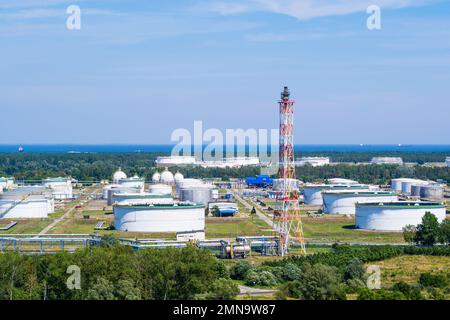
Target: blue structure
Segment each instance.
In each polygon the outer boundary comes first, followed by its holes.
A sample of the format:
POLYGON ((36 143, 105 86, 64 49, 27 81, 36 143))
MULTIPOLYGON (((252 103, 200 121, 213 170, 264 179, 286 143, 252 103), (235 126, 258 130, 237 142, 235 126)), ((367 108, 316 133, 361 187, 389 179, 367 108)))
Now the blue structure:
POLYGON ((248 187, 263 188, 265 188, 273 185, 273 180, 267 175, 258 175, 255 177, 247 177, 245 180, 246 183, 248 187))

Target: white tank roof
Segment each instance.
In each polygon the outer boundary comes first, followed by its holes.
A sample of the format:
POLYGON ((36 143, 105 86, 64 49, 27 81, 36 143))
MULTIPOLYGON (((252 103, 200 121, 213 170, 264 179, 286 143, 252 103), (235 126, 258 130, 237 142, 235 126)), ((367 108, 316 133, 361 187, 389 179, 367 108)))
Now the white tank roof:
POLYGON ((178 183, 184 180, 184 176, 179 172, 178 172, 174 175, 174 179, 176 183, 178 183))
POLYGON ((152 176, 152 182, 154 183, 156 183, 160 182, 161 176, 161 174, 159 172, 155 172, 152 176))
POLYGON ((173 184, 174 182, 174 176, 171 172, 167 170, 167 167, 166 169, 161 175, 161 183, 168 184, 173 184))
POLYGON ((122 179, 126 179, 127 177, 127 175, 123 172, 121 168, 119 166, 119 169, 114 173, 113 177, 113 181, 116 182, 120 181, 122 179))

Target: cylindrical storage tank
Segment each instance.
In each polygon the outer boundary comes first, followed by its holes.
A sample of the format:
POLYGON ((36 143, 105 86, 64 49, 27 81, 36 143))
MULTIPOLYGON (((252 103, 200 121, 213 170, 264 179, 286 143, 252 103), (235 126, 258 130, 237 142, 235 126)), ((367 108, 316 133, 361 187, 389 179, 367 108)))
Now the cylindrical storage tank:
POLYGON ((137 232, 187 232, 204 231, 205 225, 205 206, 197 204, 184 204, 178 203, 171 205, 135 205, 129 204, 125 205, 119 204, 114 205, 115 228, 120 231, 137 232))
POLYGON ((202 180, 199 179, 187 178, 177 182, 176 187, 176 193, 179 198, 180 196, 180 189, 184 187, 188 187, 193 186, 202 185, 204 184, 202 180))
POLYGON ((191 186, 187 187, 182 187, 180 190, 180 200, 185 201, 189 201, 194 203, 198 203, 202 204, 206 206, 210 201, 211 203, 213 199, 212 194, 212 190, 215 188, 211 185, 204 184, 204 185, 191 186))
POLYGON ((149 193, 156 194, 164 195, 167 194, 172 194, 172 187, 168 185, 162 184, 154 184, 149 186, 149 193))
POLYGON ((323 209, 324 213, 331 214, 355 214, 355 203, 381 202, 385 202, 398 201, 398 197, 396 193, 392 191, 362 191, 358 192, 352 191, 322 191, 323 201, 323 209))
POLYGON ((112 205, 113 203, 113 195, 117 193, 127 193, 140 194, 141 192, 141 188, 137 187, 124 187, 120 185, 118 185, 107 190, 107 205, 112 205))
POLYGON ((427 184, 427 182, 422 180, 412 179, 404 179, 406 180, 402 181, 402 190, 401 190, 403 194, 411 194, 411 191, 412 185, 425 184, 427 184))
POLYGON ((11 201, 0 201, 0 216, 2 219, 31 218, 47 218, 48 216, 49 207, 47 199, 42 199, 38 200, 11 201))
POLYGON ((330 184, 336 185, 341 184, 348 185, 355 184, 359 184, 358 182, 353 180, 340 178, 330 178, 332 179, 327 179, 327 183, 330 184))
POLYGON ((424 185, 419 184, 415 184, 411 186, 411 196, 418 197, 420 197, 421 187, 424 185))
POLYGON ((444 190, 442 186, 438 184, 431 184, 429 185, 425 185, 420 188, 420 196, 421 198, 430 199, 443 199, 444 197, 444 190))
POLYGON ((322 192, 324 190, 330 191, 333 190, 346 190, 350 191, 354 190, 363 191, 368 191, 370 186, 364 185, 337 185, 315 184, 308 184, 303 187, 304 203, 307 205, 318 206, 323 205, 322 192))
MULTIPOLYGON (((285 183, 284 179, 274 179, 273 181, 273 185, 272 189, 275 191, 279 191, 284 190, 285 183)), ((299 184, 297 179, 286 179, 286 186, 291 190, 298 190, 299 188, 299 184)))
POLYGON ((158 194, 144 193, 135 194, 123 193, 117 193, 113 195, 112 202, 115 203, 125 204, 129 203, 150 204, 173 204, 173 199, 171 194, 162 195, 158 194))
POLYGON ((391 180, 391 189, 397 191, 401 192, 402 190, 402 185, 403 181, 411 180, 412 179, 404 178, 396 178, 391 180))
POLYGON ((397 201, 399 202, 374 203, 356 204, 355 224, 357 228, 370 230, 391 231, 401 231, 407 225, 416 225, 421 224, 422 218, 426 212, 430 212, 436 216, 439 222, 442 222, 446 217, 446 211, 445 206, 437 202, 413 202, 397 201))

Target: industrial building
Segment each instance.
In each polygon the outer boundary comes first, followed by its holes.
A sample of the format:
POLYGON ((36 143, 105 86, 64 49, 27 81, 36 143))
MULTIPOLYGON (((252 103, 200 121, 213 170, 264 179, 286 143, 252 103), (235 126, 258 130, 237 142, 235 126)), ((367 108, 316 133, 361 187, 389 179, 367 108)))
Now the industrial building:
POLYGON ((369 186, 367 185, 354 184, 350 185, 332 184, 306 184, 303 188, 304 204, 309 205, 319 206, 323 205, 322 192, 324 190, 330 191, 333 190, 346 190, 350 191, 354 190, 363 191, 369 191, 369 186))
POLYGON ((0 177, 0 192, 4 191, 2 190, 6 190, 10 189, 14 187, 15 179, 14 177, 0 177))
POLYGON ((114 184, 116 185, 109 185, 104 187, 103 190, 103 199, 106 199, 108 205, 112 205, 113 201, 113 198, 114 194, 138 194, 142 193, 142 189, 138 186, 132 187, 126 187, 119 184, 114 184))
POLYGON ((116 204, 113 207, 115 219, 115 227, 117 230, 131 232, 172 232, 189 233, 194 234, 197 240, 204 240, 205 218, 205 206, 200 204, 184 203, 178 202, 169 205, 147 204, 138 203, 116 204))
POLYGON ((245 183, 246 183, 248 187, 263 188, 265 188, 273 185, 273 180, 267 175, 258 175, 255 177, 249 177, 245 178, 245 183))
POLYGON ((62 200, 73 199, 73 195, 72 180, 71 178, 58 177, 56 178, 48 178, 44 180, 43 181, 43 185, 47 188, 51 189, 54 199, 62 200))
POLYGON ((446 157, 446 158, 445 162, 448 167, 450 167, 450 157, 446 157))
POLYGON ((371 160, 371 164, 376 164, 383 165, 381 164, 399 165, 403 165, 403 161, 402 158, 398 157, 373 157, 371 160))
POLYGON ((245 166, 256 166, 260 165, 260 161, 258 157, 234 157, 224 158, 223 160, 211 161, 204 161, 198 160, 192 156, 166 156, 164 157, 160 156, 155 161, 157 167, 185 166, 199 166, 207 168, 209 167, 228 168, 238 167, 245 166))
POLYGON ((355 214, 355 204, 358 203, 383 202, 389 202, 398 201, 398 197, 396 193, 392 191, 328 191, 322 191, 323 203, 323 209, 324 213, 331 214, 346 214, 351 215, 355 214))
POLYGON ((407 225, 417 225, 421 223, 422 219, 426 212, 430 212, 436 216, 439 222, 442 222, 446 217, 446 210, 444 205, 438 202, 411 202, 399 201, 397 202, 388 202, 360 203, 356 204, 355 223, 356 227, 362 229, 385 231, 400 231, 407 225))
POLYGON ((226 217, 233 216, 238 212, 238 208, 236 203, 232 202, 223 201, 219 201, 217 202, 213 202, 209 203, 208 208, 209 213, 214 213, 214 210, 217 210, 217 216, 222 217, 226 217))
POLYGON ((42 186, 31 186, 29 187, 18 187, 0 195, 0 219, 32 218, 44 218, 48 217, 48 214, 54 212, 54 202, 52 192, 48 189, 42 186))
POLYGON ((196 163, 196 158, 192 156, 160 156, 155 160, 157 167, 165 167, 176 166, 191 165, 195 165, 196 163))
POLYGON ((330 163, 330 158, 328 157, 302 157, 297 159, 296 164, 297 166, 301 166, 310 165, 314 167, 322 166, 331 164, 330 163))

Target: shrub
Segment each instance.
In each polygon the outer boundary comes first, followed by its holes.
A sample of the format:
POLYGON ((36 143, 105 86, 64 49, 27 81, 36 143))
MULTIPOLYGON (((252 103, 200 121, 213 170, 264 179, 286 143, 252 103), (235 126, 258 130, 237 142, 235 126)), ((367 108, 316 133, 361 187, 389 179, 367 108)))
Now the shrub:
POLYGON ((353 258, 345 268, 344 273, 344 279, 348 280, 349 279, 363 279, 363 278, 365 274, 365 270, 363 262, 359 259, 357 258, 353 258))
POLYGON ((443 274, 435 274, 435 275, 428 273, 423 273, 420 275, 419 282, 420 284, 425 287, 444 288, 448 287, 449 283, 447 276, 443 274))
POLYGON ((235 284, 232 280, 221 278, 220 279, 216 279, 212 284, 207 296, 207 299, 216 300, 231 300, 235 298, 239 293, 239 289, 236 283, 235 284))
POLYGON ((248 271, 252 269, 252 265, 247 261, 243 260, 241 260, 237 262, 231 269, 230 275, 232 279, 240 280, 244 279, 245 276, 248 271))
POLYGON ((342 280, 340 276, 337 268, 320 264, 311 265, 306 264, 300 279, 295 281, 289 282, 284 289, 287 293, 290 296, 307 300, 346 300, 345 287, 341 281, 342 280))
POLYGON ((264 286, 269 287, 276 286, 277 284, 277 280, 275 276, 270 272, 268 271, 263 271, 252 270, 248 271, 245 277, 245 284, 251 286, 264 286))

